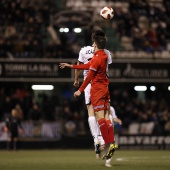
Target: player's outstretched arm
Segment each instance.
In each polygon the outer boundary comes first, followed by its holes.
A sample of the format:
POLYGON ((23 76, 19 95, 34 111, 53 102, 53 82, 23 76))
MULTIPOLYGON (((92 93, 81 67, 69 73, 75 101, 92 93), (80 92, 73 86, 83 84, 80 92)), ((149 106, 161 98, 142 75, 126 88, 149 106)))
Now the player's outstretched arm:
POLYGON ((89 70, 89 72, 86 78, 80 88, 74 93, 74 97, 79 97, 84 90, 93 78, 95 76, 95 72, 91 70, 89 70))
MULTIPOLYGON (((80 70, 76 69, 75 70, 75 80, 73 84, 75 87, 79 87, 79 80, 80 70)), ((83 64, 79 61, 78 60, 77 65, 83 64)))
POLYGON ((59 66, 62 70, 63 69, 66 67, 71 68, 73 67, 73 65, 66 63, 60 63, 59 66))
POLYGON ((122 125, 122 120, 118 118, 113 118, 113 121, 119 124, 120 125, 122 125))
POLYGON ((89 63, 80 65, 74 65, 66 63, 60 63, 59 66, 62 70, 63 69, 66 67, 74 69, 87 70, 89 69, 90 65, 89 63))

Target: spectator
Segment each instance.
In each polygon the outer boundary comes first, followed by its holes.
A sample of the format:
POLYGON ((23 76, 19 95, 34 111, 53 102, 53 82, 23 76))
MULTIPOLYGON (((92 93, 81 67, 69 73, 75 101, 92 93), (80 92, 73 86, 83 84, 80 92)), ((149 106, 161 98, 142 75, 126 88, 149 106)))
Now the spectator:
POLYGON ((35 121, 39 121, 42 117, 42 113, 40 109, 38 104, 36 103, 35 102, 29 112, 29 116, 31 120, 35 121))

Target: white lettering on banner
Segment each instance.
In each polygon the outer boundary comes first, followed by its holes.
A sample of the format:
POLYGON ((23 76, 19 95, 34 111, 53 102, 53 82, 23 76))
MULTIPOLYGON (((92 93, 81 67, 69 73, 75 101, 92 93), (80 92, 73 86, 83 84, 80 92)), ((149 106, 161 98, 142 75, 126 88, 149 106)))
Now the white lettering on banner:
POLYGON ((120 142, 117 142, 121 145, 136 145, 134 144, 139 145, 160 145, 165 144, 170 145, 170 136, 119 136, 117 140, 120 142))
POLYGON ((150 137, 148 136, 149 137, 144 137, 143 144, 150 144, 150 137))
POLYGON ((58 66, 57 65, 53 65, 52 67, 52 65, 44 64, 5 64, 5 71, 9 72, 16 71, 21 71, 25 72, 30 71, 32 72, 37 71, 45 72, 43 71, 47 72, 56 71, 58 70, 58 66))
POLYGON ((155 144, 157 140, 157 137, 156 136, 152 136, 151 139, 151 144, 155 144))
POLYGON ((170 136, 167 136, 165 139, 165 144, 170 144, 170 136))
POLYGON ((56 72, 58 71, 59 67, 56 63, 53 67, 53 71, 56 72))
POLYGON ((120 144, 127 144, 127 137, 119 137, 118 139, 120 144))
POLYGON ((5 64, 4 67, 4 72, 5 76, 35 76, 33 75, 40 76, 58 76, 58 70, 59 68, 57 64, 38 64, 28 63, 26 64, 5 64))
POLYGON ((35 63, 34 65, 28 65, 29 70, 28 68, 28 70, 32 72, 38 71, 38 67, 35 63))
POLYGON ((137 144, 141 144, 143 139, 142 138, 144 137, 138 136, 136 138, 136 142, 137 144))
POLYGON ((10 72, 13 71, 27 71, 27 64, 5 64, 5 70, 10 72))
POLYGON ((113 69, 109 68, 109 77, 111 77, 118 78, 122 76, 121 74, 121 70, 119 69, 113 69))
POLYGON ((131 144, 135 144, 135 138, 131 137, 129 137, 129 139, 128 143, 131 144))
POLYGON ((144 77, 153 78, 167 78, 169 77, 168 72, 168 70, 164 69, 140 69, 134 68, 130 65, 132 64, 127 64, 127 66, 123 73, 123 78, 125 75, 125 77, 129 76, 128 77, 140 78, 144 77))
POLYGON ((119 68, 109 68, 109 77, 119 78, 123 77, 127 78, 127 77, 131 78, 129 77, 136 78, 169 78, 169 76, 168 69, 155 69, 149 68, 151 69, 144 69, 143 66, 140 70, 139 68, 134 68, 131 64, 127 64, 126 68, 123 70, 119 68))
POLYGON ((164 137, 158 137, 158 144, 162 144, 164 140, 164 137))
POLYGON ((35 72, 33 71, 38 71, 45 72, 43 71, 50 72, 52 71, 51 65, 41 64, 39 65, 35 64, 33 65, 29 65, 29 71, 35 72))

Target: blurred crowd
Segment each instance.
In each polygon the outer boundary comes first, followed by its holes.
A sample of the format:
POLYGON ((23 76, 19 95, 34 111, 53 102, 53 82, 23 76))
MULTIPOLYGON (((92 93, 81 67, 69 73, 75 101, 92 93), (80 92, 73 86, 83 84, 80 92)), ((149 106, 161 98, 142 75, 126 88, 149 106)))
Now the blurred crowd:
MULTIPOLYGON (((147 53, 152 53, 158 51, 170 50, 168 44, 170 44, 170 1, 166 0, 155 1, 153 0, 129 0, 128 2, 124 0, 115 1, 107 0, 104 5, 107 3, 113 5, 115 16, 110 22, 101 22, 101 17, 99 20, 99 13, 96 13, 93 24, 85 28, 79 35, 70 29, 69 33, 63 32, 59 32, 59 27, 56 25, 52 25, 53 21, 52 17, 58 12, 64 9, 71 9, 67 2, 71 4, 71 0, 38 0, 0 0, 0 58, 77 58, 79 50, 82 45, 91 45, 91 31, 96 25, 100 25, 108 37, 109 50, 128 51, 144 51, 147 53)), ((21 88, 10 88, 0 88, 0 121, 4 120, 6 116, 10 115, 12 109, 16 109, 19 119, 23 121, 27 120, 36 121, 46 120, 48 121, 61 120, 65 126, 64 128, 69 129, 77 127, 83 133, 89 130, 87 119, 87 112, 83 97, 77 99, 72 97, 72 93, 71 88, 64 89, 62 94, 57 93, 49 95, 42 93, 35 96, 32 90, 21 88)), ((120 90, 111 90, 111 104, 115 109, 118 117, 122 118, 123 124, 123 129, 127 129, 131 123, 154 122, 153 134, 170 134, 170 103, 167 92, 162 91, 154 92, 154 96, 149 94, 142 100, 139 96, 126 90, 120 90)), ((99 0, 87 1, 86 6, 93 2, 90 7, 96 8, 91 11, 97 11, 97 8, 101 9, 101 5, 104 1, 99 0)), ((85 8, 85 1, 77 0, 73 0, 73 6, 79 5, 79 9, 85 8)), ((124 133, 123 130, 120 129, 119 133, 124 133)), ((89 11, 92 9, 88 7, 89 11)))
POLYGON ((170 108, 169 95, 166 90, 161 89, 154 92, 147 92, 141 96, 140 93, 134 92, 134 90, 122 90, 118 89, 116 90, 112 90, 111 95, 111 105, 113 105, 118 115, 123 121, 123 126, 127 128, 128 128, 130 124, 135 123, 146 123, 153 122, 154 124, 153 134, 157 135, 166 134, 170 134, 170 108))
POLYGON ((170 34, 168 30, 170 29, 170 22, 169 18, 170 8, 170 2, 165 0, 160 1, 138 0, 129 0, 128 6, 122 6, 121 3, 116 8, 114 20, 113 19, 115 29, 119 33, 121 41, 123 44, 125 49, 130 50, 145 51, 147 52, 162 51, 167 49, 167 45, 170 41, 170 34))
MULTIPOLYGON (((84 101, 83 95, 79 98, 73 98, 71 87, 64 90, 63 89, 61 94, 52 95, 48 95, 44 93, 40 93, 37 97, 32 91, 27 90, 23 88, 15 88, 9 92, 8 92, 3 88, 0 89, 0 121, 4 121, 7 116, 11 114, 11 110, 14 109, 17 111, 18 118, 22 121, 31 121, 35 122, 50 121, 54 121, 58 120, 61 121, 65 130, 69 130, 73 129, 76 131, 73 133, 79 133, 84 134, 89 132, 88 121, 87 116, 88 118, 87 110, 84 101)), ((145 123, 154 122, 154 128, 152 133, 156 135, 163 135, 170 134, 170 102, 166 91, 159 91, 150 93, 146 93, 145 97, 141 98, 134 90, 124 90, 116 88, 118 90, 111 89, 111 105, 115 108, 117 116, 122 120, 123 124, 122 128, 117 126, 116 131, 121 134, 127 134, 129 126, 133 123, 145 123)))
MULTIPOLYGON (((70 9, 67 4, 72 2, 71 1, 53 0, 42 0, 38 1, 32 0, 0 0, 0 58, 38 58, 42 57, 47 58, 65 58, 63 57, 72 58, 77 57, 78 51, 82 45, 90 45, 90 36, 92 28, 102 22, 94 22, 90 27, 84 28, 83 33, 79 34, 74 33, 72 29, 67 33, 63 33, 59 32, 59 28, 57 25, 53 26, 52 17, 58 12, 64 9, 70 9)), ((92 11, 97 11, 97 7, 101 10, 101 6, 96 6, 103 2, 103 5, 112 3, 115 13, 114 19, 110 22, 111 24, 108 28, 106 22, 101 26, 106 32, 107 36, 109 36, 108 46, 110 51, 119 50, 125 50, 144 51, 148 53, 151 53, 155 51, 160 51, 169 50, 170 36, 170 31, 169 33, 170 25, 169 13, 170 2, 165 0, 157 2, 157 1, 144 0, 114 1, 109 0, 104 3, 104 1, 89 1, 94 8, 92 11), (96 2, 95 6, 92 5, 96 2)), ((85 8, 85 2, 81 1, 75 1, 73 4, 75 7, 78 2, 80 10, 85 8)), ((98 12, 93 18, 100 18, 98 12)))
POLYGON ((69 47, 65 47, 67 40, 65 35, 61 35, 60 40, 56 42, 52 40, 51 36, 50 21, 51 23, 50 16, 52 15, 58 10, 57 1, 53 0, 39 0, 41 1, 27 0, 24 1, 20 0, 2 0, 0 3, 0 58, 42 58, 40 57, 49 58, 54 58, 58 57, 59 58, 67 54, 71 55, 69 47))

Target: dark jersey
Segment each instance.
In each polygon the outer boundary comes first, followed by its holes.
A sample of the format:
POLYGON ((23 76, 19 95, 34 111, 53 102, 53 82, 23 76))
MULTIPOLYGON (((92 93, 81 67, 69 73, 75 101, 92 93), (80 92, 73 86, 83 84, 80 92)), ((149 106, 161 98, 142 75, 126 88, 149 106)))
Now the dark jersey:
POLYGON ((8 117, 7 119, 6 117, 5 123, 6 121, 6 125, 9 131, 9 135, 11 135, 13 137, 18 137, 18 128, 21 128, 21 125, 19 119, 18 119, 14 117, 8 117))

